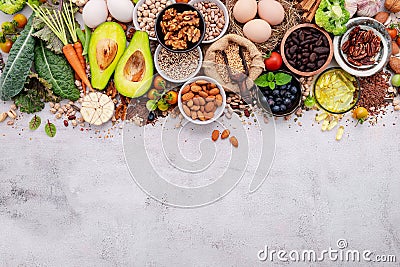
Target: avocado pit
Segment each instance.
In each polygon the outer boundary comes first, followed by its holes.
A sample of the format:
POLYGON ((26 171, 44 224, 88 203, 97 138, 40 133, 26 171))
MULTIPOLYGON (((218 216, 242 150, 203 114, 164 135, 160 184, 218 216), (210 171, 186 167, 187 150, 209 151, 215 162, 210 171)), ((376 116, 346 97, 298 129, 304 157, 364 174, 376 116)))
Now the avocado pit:
POLYGON ((130 56, 125 65, 124 70, 124 77, 128 80, 132 82, 138 82, 142 80, 143 80, 144 72, 145 72, 146 64, 145 59, 143 53, 139 50, 137 50, 130 56))
POLYGON ((104 71, 114 60, 117 54, 118 50, 118 43, 115 41, 111 39, 102 39, 97 43, 96 50, 96 55, 97 63, 101 71, 104 71))

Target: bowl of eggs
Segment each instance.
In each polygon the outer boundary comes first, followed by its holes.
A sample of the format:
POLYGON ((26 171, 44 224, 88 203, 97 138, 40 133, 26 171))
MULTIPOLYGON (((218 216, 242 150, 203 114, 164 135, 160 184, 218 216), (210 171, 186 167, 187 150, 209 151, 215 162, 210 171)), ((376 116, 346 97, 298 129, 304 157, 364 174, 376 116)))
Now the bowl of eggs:
POLYGON ((260 0, 257 4, 257 0, 238 0, 234 6, 232 12, 234 19, 241 24, 243 24, 243 32, 244 36, 250 40, 255 43, 263 43, 267 41, 271 36, 272 32, 272 27, 281 24, 284 20, 285 16, 285 12, 284 8, 280 2, 273 0, 260 0))

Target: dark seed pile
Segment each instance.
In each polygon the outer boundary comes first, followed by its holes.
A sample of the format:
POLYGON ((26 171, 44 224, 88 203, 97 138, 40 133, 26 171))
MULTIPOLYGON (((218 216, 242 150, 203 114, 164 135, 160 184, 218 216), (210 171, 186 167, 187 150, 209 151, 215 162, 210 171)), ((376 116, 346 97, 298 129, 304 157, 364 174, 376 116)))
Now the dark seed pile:
POLYGON ((361 97, 359 101, 358 106, 364 107, 369 111, 371 115, 376 115, 380 113, 382 108, 388 105, 385 101, 385 96, 389 87, 389 81, 391 76, 389 72, 380 71, 376 74, 372 76, 359 78, 361 90, 361 97))

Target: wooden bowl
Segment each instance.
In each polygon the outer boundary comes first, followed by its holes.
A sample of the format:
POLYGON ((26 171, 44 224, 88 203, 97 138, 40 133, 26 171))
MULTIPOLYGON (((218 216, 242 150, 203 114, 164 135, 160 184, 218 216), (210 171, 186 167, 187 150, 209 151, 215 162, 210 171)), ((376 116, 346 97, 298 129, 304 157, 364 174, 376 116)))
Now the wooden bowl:
POLYGON ((320 73, 326 69, 330 63, 333 57, 333 52, 334 52, 332 39, 328 33, 319 27, 314 24, 308 23, 303 23, 305 24, 300 24, 291 28, 291 29, 287 31, 282 40, 280 47, 281 54, 283 61, 289 70, 298 75, 303 76, 313 76, 320 73), (285 53, 285 44, 287 39, 292 33, 301 28, 312 28, 316 29, 322 33, 324 34, 328 41, 330 51, 325 63, 320 68, 316 70, 311 72, 307 72, 301 71, 295 68, 289 63, 285 53))

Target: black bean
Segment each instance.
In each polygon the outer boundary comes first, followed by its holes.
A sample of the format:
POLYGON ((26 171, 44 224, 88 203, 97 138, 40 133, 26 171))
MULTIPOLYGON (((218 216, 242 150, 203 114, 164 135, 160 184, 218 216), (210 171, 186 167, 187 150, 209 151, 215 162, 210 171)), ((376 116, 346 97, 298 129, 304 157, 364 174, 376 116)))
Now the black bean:
POLYGON ((323 66, 325 64, 326 60, 319 60, 317 63, 317 67, 319 68, 323 66))
POLYGON ((302 55, 305 57, 309 57, 310 55, 310 53, 306 52, 305 51, 302 55))
POLYGON ((310 58, 310 62, 314 62, 317 58, 317 54, 315 53, 311 53, 310 58))
POLYGON ((324 54, 329 53, 329 50, 331 50, 327 47, 315 47, 313 51, 318 54, 324 54))
POLYGON ((294 54, 295 53, 297 49, 297 45, 293 45, 295 46, 292 46, 289 50, 291 54, 294 54))
POLYGON ((311 69, 315 69, 316 65, 313 63, 308 63, 306 66, 311 69))
POLYGON ((307 64, 309 61, 309 59, 307 58, 303 58, 301 62, 303 66, 304 65, 308 65, 307 64))

